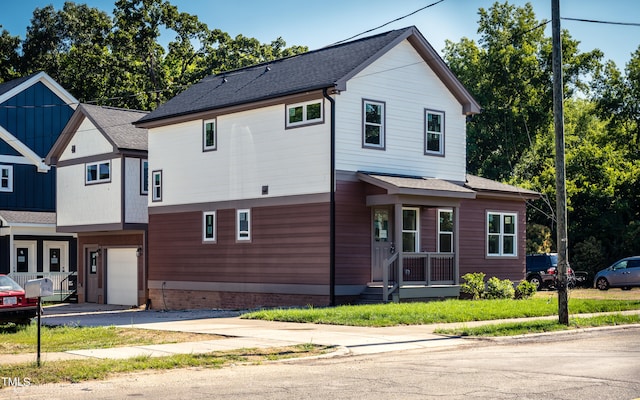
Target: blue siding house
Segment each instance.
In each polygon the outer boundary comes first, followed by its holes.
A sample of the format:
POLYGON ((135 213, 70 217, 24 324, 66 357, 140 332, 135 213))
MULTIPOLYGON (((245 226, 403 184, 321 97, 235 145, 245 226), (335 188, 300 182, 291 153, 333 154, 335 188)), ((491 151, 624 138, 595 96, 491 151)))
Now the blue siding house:
POLYGON ((62 131, 79 103, 75 98, 44 72, 40 72, 0 84, 0 273, 9 274, 22 285, 29 279, 45 276, 51 277, 56 285, 76 269, 77 245, 75 235, 56 233, 56 170, 45 164, 44 159, 62 131))

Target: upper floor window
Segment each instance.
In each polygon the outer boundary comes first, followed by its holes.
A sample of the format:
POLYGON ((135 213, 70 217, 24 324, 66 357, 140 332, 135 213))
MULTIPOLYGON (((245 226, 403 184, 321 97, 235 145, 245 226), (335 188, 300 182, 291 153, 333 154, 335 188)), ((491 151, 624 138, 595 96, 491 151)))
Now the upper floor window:
POLYGON ((517 214, 515 213, 487 212, 487 256, 517 256, 517 214))
POLYGON ((148 194, 149 179, 148 170, 148 160, 143 159, 142 161, 141 159, 140 172, 140 193, 144 195, 148 194))
POLYGON ((7 165, 0 165, 0 192, 13 192, 13 166, 7 165))
POLYGON ((241 209, 237 211, 237 241, 247 241, 251 240, 250 227, 251 229, 250 218, 250 209, 241 209))
POLYGON ((86 178, 85 183, 90 184, 108 182, 111 180, 110 170, 111 164, 108 160, 107 162, 98 162, 94 163, 86 164, 86 178))
POLYGON ((430 110, 425 110, 425 154, 444 155, 444 113, 430 110))
POLYGON ((316 123, 321 123, 323 120, 323 102, 319 100, 308 101, 308 102, 292 104, 286 106, 286 128, 316 123))
POLYGON ((438 210, 438 252, 445 253, 449 253, 453 252, 453 210, 438 210))
POLYGON ((203 151, 216 150, 217 146, 217 138, 216 119, 206 120, 203 123, 203 151))
POLYGON ((367 100, 363 100, 363 147, 377 148, 384 149, 385 147, 385 103, 383 102, 367 100))
POLYGON ((208 212, 203 212, 203 241, 212 242, 216 240, 216 211, 212 211, 208 212))
POLYGON ((158 171, 153 171, 152 174, 152 201, 161 201, 162 199, 162 171, 160 170, 158 171))

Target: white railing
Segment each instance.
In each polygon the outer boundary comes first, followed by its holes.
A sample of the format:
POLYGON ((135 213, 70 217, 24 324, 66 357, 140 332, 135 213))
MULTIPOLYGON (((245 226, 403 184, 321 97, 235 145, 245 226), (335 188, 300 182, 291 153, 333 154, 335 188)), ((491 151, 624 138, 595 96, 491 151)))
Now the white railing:
POLYGON ((51 279, 53 283, 54 295, 53 297, 63 301, 67 294, 68 295, 72 293, 76 290, 76 280, 71 278, 77 276, 77 272, 43 272, 37 273, 27 272, 29 273, 21 272, 12 272, 8 275, 21 286, 24 287, 27 281, 34 279, 47 278, 51 279))

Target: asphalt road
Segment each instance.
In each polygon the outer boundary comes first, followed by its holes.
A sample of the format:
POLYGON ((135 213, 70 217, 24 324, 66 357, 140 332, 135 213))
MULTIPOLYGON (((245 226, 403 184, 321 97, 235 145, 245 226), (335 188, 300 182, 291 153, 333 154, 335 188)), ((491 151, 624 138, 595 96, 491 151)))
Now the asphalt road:
POLYGON ((565 335, 543 336, 521 340, 509 339, 497 342, 482 342, 475 347, 424 349, 366 355, 249 365, 238 365, 221 369, 186 369, 125 375, 105 381, 9 388, 0 391, 0 399, 123 399, 127 398, 176 399, 410 399, 640 399, 640 326, 630 328, 613 330, 595 330, 565 335))

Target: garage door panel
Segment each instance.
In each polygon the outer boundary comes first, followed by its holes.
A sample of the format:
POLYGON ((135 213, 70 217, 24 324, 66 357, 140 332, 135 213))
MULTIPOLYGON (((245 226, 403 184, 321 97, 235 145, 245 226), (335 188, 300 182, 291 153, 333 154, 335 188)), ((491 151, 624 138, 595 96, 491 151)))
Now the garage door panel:
POLYGON ((111 248, 107 250, 107 304, 128 305, 137 306, 138 300, 137 289, 138 287, 137 276, 138 278, 136 249, 113 249, 111 248))

